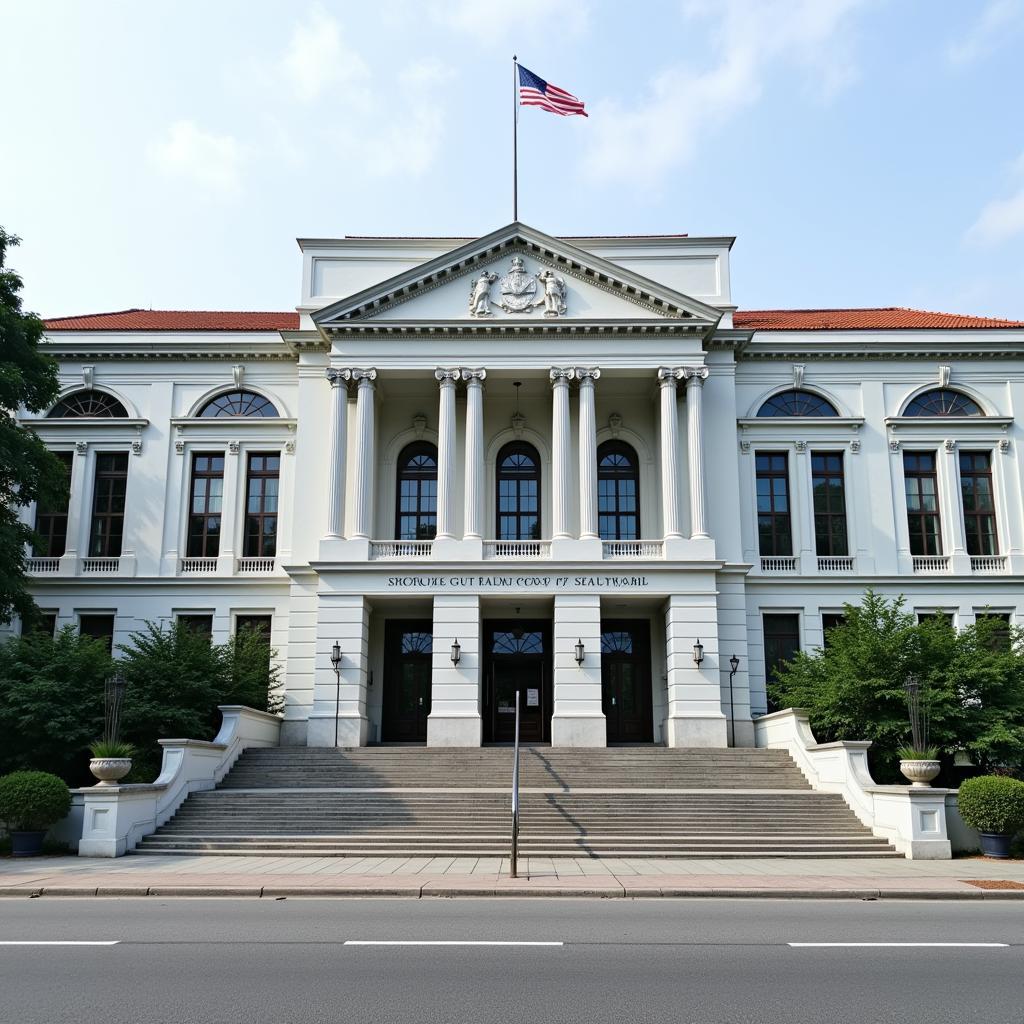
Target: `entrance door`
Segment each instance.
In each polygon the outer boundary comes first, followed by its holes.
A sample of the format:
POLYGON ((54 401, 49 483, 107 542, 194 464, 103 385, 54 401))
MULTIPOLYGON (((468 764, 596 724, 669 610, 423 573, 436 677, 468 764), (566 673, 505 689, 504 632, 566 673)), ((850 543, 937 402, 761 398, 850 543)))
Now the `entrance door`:
POLYGON ((484 667, 485 671, 484 710, 485 739, 490 742, 512 742, 514 738, 516 690, 520 695, 520 741, 526 743, 541 743, 549 741, 551 708, 550 687, 551 670, 550 625, 547 621, 488 621, 484 623, 484 667))
POLYGON ((651 742, 653 738, 651 699, 650 647, 649 643, 650 625, 647 620, 608 620, 602 622, 601 657, 602 679, 602 701, 607 727, 607 739, 609 743, 651 742))
POLYGON ((383 742, 425 742, 427 734, 427 718, 430 712, 431 700, 432 624, 431 620, 388 620, 385 627, 385 636, 382 723, 381 738, 383 742))

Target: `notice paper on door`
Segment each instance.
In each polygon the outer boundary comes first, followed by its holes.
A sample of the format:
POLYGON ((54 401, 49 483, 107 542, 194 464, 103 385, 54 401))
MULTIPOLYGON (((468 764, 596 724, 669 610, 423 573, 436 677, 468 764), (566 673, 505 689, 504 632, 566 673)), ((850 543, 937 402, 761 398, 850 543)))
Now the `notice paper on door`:
POLYGON ((527 692, 526 707, 539 707, 539 689, 529 689, 528 687, 527 692))

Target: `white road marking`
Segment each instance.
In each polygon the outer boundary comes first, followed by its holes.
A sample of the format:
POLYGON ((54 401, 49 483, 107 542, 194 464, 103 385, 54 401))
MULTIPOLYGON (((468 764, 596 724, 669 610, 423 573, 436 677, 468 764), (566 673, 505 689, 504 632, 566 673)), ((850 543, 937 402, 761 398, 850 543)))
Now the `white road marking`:
POLYGON ((989 942, 789 942, 788 946, 796 948, 875 948, 879 947, 892 948, 1009 948, 1009 943, 989 942))
POLYGON ((492 940, 480 941, 458 940, 346 940, 343 945, 360 946, 476 946, 531 947, 560 947, 565 944, 561 941, 512 941, 492 940))
POLYGON ((120 940, 107 940, 103 941, 97 940, 82 941, 66 940, 45 941, 41 940, 0 940, 0 946, 111 946, 119 944, 120 940))

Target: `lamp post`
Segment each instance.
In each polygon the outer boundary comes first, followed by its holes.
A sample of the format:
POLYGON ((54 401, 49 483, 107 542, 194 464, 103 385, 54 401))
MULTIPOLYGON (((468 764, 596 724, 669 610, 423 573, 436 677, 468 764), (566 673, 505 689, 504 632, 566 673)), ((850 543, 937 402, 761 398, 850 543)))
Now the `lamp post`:
POLYGON ((330 658, 336 677, 336 705, 335 728, 335 749, 338 745, 338 737, 340 710, 340 665, 342 658, 342 654, 339 642, 335 641, 331 653, 330 658))
POLYGON ((729 682, 730 704, 730 746, 735 746, 734 704, 733 681, 741 660, 734 653, 729 660, 730 669, 729 682))

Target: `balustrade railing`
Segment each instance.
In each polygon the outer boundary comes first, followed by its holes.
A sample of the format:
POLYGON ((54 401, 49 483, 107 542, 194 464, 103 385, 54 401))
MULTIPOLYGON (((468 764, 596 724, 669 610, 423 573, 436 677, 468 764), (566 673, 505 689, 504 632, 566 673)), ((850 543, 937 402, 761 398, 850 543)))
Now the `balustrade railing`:
POLYGON ((60 558, 44 557, 30 557, 27 561, 27 569, 29 573, 36 574, 58 573, 59 569, 60 563, 60 558))
POLYGON ((269 573, 273 572, 275 565, 275 559, 264 557, 245 557, 237 560, 237 572, 241 574, 256 574, 269 573))
POLYGON ((83 574, 110 574, 118 572, 120 560, 119 557, 110 558, 94 557, 89 557, 82 559, 81 570, 83 574))
POLYGON ((945 555, 928 555, 922 556, 916 555, 912 557, 912 569, 915 574, 924 574, 943 573, 948 571, 949 567, 949 556, 945 555))
POLYGON ((189 557, 180 560, 180 574, 185 575, 206 574, 215 572, 217 568, 217 559, 208 557, 189 557))
POLYGON ((819 573, 833 573, 852 572, 854 568, 854 561, 853 556, 818 556, 817 561, 817 565, 819 573))
POLYGON ((602 553, 604 559, 623 559, 662 558, 664 551, 664 542, 660 540, 616 540, 602 542, 602 553))
POLYGON ((972 572, 979 573, 1000 573, 1005 571, 1007 560, 1005 555, 987 555, 985 556, 970 556, 971 568, 972 572))
POLYGON ((433 540, 372 540, 370 544, 370 559, 423 558, 430 558, 433 544, 433 540))
POLYGON ((497 540, 483 542, 484 559, 533 559, 550 557, 551 551, 551 542, 544 540, 497 540))
POLYGON ((797 560, 796 556, 762 556, 760 559, 760 565, 762 573, 795 573, 797 570, 797 560))

